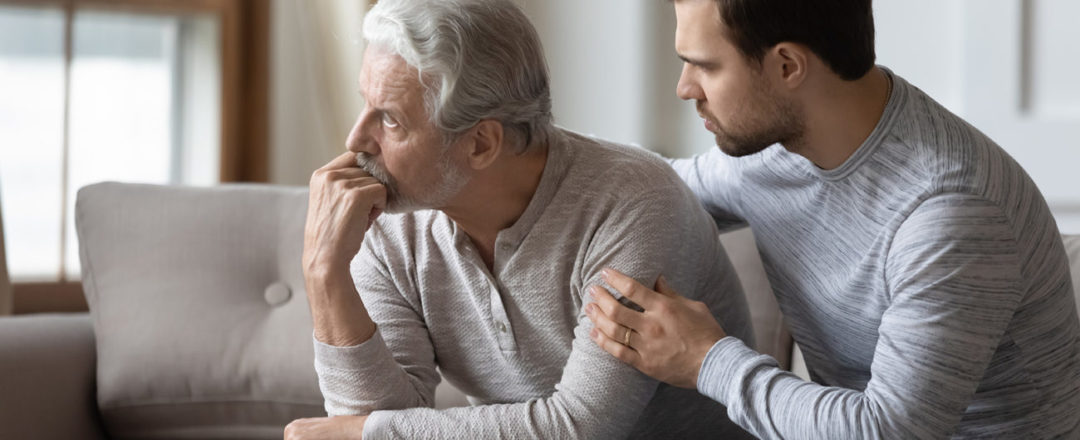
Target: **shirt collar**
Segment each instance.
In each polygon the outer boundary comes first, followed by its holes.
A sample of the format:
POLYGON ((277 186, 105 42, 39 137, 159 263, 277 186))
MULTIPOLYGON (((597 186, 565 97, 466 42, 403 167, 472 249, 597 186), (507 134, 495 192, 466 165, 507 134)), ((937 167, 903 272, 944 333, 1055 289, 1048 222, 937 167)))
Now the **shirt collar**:
POLYGON ((536 223, 541 217, 556 195, 570 163, 573 150, 568 148, 566 135, 561 129, 554 129, 549 141, 546 162, 540 181, 528 205, 516 222, 508 228, 500 231, 496 240, 498 244, 507 243, 512 244, 515 248, 528 234, 536 223))

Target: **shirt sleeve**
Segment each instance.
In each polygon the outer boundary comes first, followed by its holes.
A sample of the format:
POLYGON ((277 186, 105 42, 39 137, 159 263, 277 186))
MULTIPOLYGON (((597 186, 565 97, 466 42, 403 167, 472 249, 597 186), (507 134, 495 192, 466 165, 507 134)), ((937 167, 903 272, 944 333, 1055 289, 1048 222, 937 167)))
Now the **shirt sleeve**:
MULTIPOLYGON (((338 366, 353 365, 350 372, 341 375, 342 395, 364 396, 362 409, 373 409, 363 432, 365 440, 389 438, 459 438, 482 439, 522 438, 624 438, 630 434, 641 414, 657 389, 658 383, 606 353, 589 338, 593 323, 581 311, 573 334, 572 349, 559 382, 551 395, 524 402, 443 409, 420 408, 431 399, 402 396, 425 395, 429 381, 417 379, 408 373, 409 361, 423 361, 421 371, 428 372, 429 358, 407 354, 430 350, 426 336, 419 331, 420 322, 404 326, 380 326, 383 337, 395 332, 409 332, 408 336, 396 335, 388 351, 375 339, 368 342, 380 347, 359 354, 338 366), (346 386, 344 378, 350 378, 356 382, 346 386), (399 409, 410 404, 417 407, 399 409)), ((630 201, 617 201, 589 243, 581 280, 566 280, 582 298, 582 304, 588 302, 587 286, 599 282, 599 270, 610 265, 651 286, 661 271, 674 280, 691 280, 699 276, 695 265, 679 264, 678 253, 686 243, 704 243, 706 237, 716 242, 715 230, 707 216, 697 208, 689 193, 681 193, 684 197, 671 197, 674 191, 669 187, 636 196, 630 201), (690 209, 696 209, 700 215, 679 217, 690 209)), ((411 322, 415 316, 403 312, 411 322)))
POLYGON ((372 243, 383 239, 374 228, 350 266, 353 279, 366 308, 378 327, 372 338, 356 346, 342 347, 328 345, 314 339, 316 369, 327 415, 366 415, 377 409, 395 409, 434 405, 435 388, 441 380, 436 368, 434 349, 418 307, 399 291, 385 263, 374 250, 378 246, 372 243))
POLYGON ((728 406, 730 418, 760 438, 904 438, 946 438, 956 429, 1022 298, 1024 292, 1019 253, 1012 223, 998 206, 976 197, 952 194, 935 196, 922 203, 898 229, 888 253, 884 277, 889 291, 885 293, 891 301, 882 318, 871 368, 872 378, 863 391, 822 386, 802 380, 778 368, 775 361, 728 337, 718 342, 707 355, 698 378, 699 391, 728 406))
POLYGON ((745 222, 738 213, 737 197, 740 184, 735 161, 717 148, 713 148, 709 151, 690 158, 680 159, 667 159, 669 164, 700 201, 706 210, 714 219, 720 230, 727 230, 737 226, 743 226, 745 222))

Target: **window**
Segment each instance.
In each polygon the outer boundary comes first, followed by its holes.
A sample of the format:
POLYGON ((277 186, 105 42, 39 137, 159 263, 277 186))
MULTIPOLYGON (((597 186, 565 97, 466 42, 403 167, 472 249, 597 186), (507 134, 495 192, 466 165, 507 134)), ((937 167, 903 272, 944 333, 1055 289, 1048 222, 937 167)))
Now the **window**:
POLYGON ((5 239, 9 270, 15 282, 38 278, 58 277, 60 265, 60 233, 62 225, 62 153, 64 118, 64 15, 62 10, 0 7, 0 84, 6 84, 0 91, 0 205, 4 211, 5 239))
POLYGON ((265 10, 260 1, 224 0, 193 2, 162 0, 73 0, 33 3, 0 0, 0 85, 0 158, 0 191, 9 271, 15 286, 17 313, 21 302, 54 287, 77 291, 80 267, 73 215, 76 192, 84 185, 105 180, 163 184, 210 185, 225 181, 265 181, 265 73, 265 23, 265 10))

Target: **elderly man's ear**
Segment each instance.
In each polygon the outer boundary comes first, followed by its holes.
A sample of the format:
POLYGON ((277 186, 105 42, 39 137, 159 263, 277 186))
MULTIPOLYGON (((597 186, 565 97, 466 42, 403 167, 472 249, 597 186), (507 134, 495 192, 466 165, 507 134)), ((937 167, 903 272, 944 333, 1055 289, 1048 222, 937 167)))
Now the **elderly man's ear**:
POLYGON ((476 124, 469 132, 468 137, 469 139, 465 145, 468 163, 471 168, 478 171, 485 169, 495 162, 504 149, 504 132, 502 124, 498 120, 486 119, 476 124))

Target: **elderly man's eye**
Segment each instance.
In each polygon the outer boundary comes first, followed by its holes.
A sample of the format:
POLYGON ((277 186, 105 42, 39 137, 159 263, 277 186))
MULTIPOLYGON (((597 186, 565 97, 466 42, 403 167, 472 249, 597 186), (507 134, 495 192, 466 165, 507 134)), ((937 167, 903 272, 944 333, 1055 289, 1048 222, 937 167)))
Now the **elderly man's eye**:
POLYGON ((382 121, 383 125, 389 128, 396 128, 399 124, 393 117, 386 113, 382 113, 382 121))

